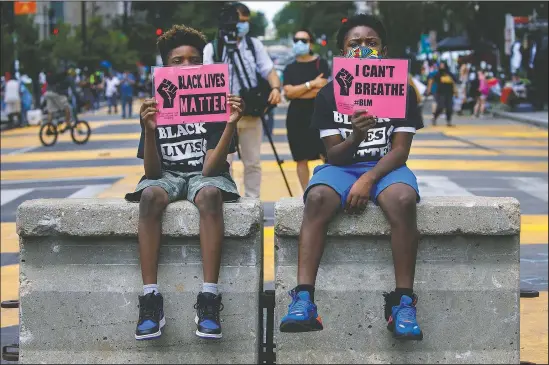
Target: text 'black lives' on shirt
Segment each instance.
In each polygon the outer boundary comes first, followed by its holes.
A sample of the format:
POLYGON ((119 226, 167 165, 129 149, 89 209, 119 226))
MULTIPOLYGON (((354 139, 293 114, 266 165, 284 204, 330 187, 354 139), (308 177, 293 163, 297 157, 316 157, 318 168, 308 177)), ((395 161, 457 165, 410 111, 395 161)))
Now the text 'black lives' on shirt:
MULTIPOLYGON (((218 144, 225 129, 226 123, 209 122, 207 123, 196 123, 173 125, 157 126, 155 133, 157 149, 160 157, 163 169, 168 170, 175 170, 183 172, 195 172, 202 171, 207 150, 215 149, 218 144)), ((144 135, 143 124, 141 121, 141 135, 137 154, 137 158, 144 159, 144 135)), ((235 153, 234 137, 229 149, 229 153, 235 153)), ((229 164, 227 162, 226 167, 222 172, 229 172, 229 164)))
MULTIPOLYGON (((393 133, 404 132, 415 134, 417 129, 422 128, 422 123, 415 93, 412 87, 408 85, 407 108, 406 114, 408 118, 402 119, 398 119, 378 118, 376 125, 367 132, 367 137, 359 146, 353 157, 353 163, 364 162, 376 163, 391 150, 391 140, 393 133)), ((341 135, 345 140, 352 132, 351 115, 342 114, 337 111, 334 93, 333 82, 329 82, 317 95, 315 101, 315 106, 312 121, 312 128, 319 130, 321 139, 332 135, 341 135)))

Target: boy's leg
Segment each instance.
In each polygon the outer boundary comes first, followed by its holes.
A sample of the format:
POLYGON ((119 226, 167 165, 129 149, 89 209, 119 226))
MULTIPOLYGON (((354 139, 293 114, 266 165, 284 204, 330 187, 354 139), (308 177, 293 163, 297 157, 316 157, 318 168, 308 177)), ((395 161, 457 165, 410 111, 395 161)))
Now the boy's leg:
POLYGON ((200 337, 217 339, 222 337, 222 333, 219 313, 222 309, 222 297, 218 290, 218 284, 224 235, 223 202, 235 200, 239 197, 236 185, 229 174, 221 174, 220 176, 206 177, 199 175, 192 177, 189 181, 189 187, 187 195, 187 199, 194 202, 200 213, 200 242, 203 266, 203 275, 204 281, 202 290, 197 297, 195 322, 197 326, 196 335, 200 337))
POLYGON ((413 291, 416 261, 419 239, 419 233, 417 229, 417 222, 416 207, 419 196, 416 177, 407 167, 404 166, 393 171, 380 180, 374 190, 373 197, 381 207, 391 227, 391 247, 392 251, 396 286, 395 290, 385 295, 385 317, 388 322, 388 329, 392 331, 396 338, 416 340, 421 340, 423 336, 416 319, 416 307, 417 297, 413 291))
POLYGON ((168 195, 164 189, 158 186, 151 186, 144 189, 141 194, 139 209, 138 236, 143 285, 157 284, 158 256, 160 246, 162 226, 161 218, 164 211, 169 202, 168 195))

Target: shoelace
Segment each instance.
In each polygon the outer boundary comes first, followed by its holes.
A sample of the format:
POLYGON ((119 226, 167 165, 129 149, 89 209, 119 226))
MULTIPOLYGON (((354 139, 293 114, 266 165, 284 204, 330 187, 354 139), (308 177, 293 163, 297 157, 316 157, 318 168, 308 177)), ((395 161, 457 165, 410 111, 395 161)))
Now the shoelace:
POLYGON ((142 307, 140 304, 140 312, 141 316, 140 316, 142 320, 150 319, 154 319, 156 311, 152 296, 148 298, 146 296, 144 300, 143 299, 143 303, 142 307))
POLYGON ((416 308, 412 306, 403 306, 399 309, 398 314, 399 320, 406 320, 411 322, 415 322, 416 310, 416 308))
POLYGON ((292 313, 299 312, 303 312, 307 311, 307 302, 297 297, 297 293, 292 293, 292 301, 289 306, 289 312, 292 313))
POLYGON ((207 301, 201 300, 194 305, 194 309, 198 309, 198 315, 201 320, 208 319, 213 320, 219 323, 219 312, 223 310, 224 308, 223 304, 218 301, 219 300, 207 301))

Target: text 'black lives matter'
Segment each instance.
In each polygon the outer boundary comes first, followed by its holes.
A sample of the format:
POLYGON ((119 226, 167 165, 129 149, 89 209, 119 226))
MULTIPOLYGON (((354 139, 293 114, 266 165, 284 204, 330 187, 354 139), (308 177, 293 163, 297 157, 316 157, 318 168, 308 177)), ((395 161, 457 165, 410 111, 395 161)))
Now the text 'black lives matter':
POLYGON ((227 97, 226 93, 210 93, 208 94, 202 94, 180 95, 180 116, 191 116, 209 114, 222 114, 226 113, 227 101, 227 97))

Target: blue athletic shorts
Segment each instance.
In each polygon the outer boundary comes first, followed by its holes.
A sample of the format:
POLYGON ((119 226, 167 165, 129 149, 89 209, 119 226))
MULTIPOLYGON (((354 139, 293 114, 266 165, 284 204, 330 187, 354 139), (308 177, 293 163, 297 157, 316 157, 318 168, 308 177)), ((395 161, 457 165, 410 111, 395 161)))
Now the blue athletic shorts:
MULTIPOLYGON (((306 201, 307 194, 311 188, 317 185, 326 185, 332 188, 340 195, 341 199, 342 207, 344 206, 349 192, 354 183, 365 173, 373 168, 375 164, 364 162, 346 166, 336 166, 328 164, 317 166, 314 170, 313 175, 304 194, 303 200, 306 201)), ((412 171, 405 165, 404 165, 392 171, 377 182, 372 188, 370 198, 376 205, 379 194, 389 186, 396 183, 402 183, 410 186, 417 192, 417 202, 421 201, 416 177, 412 171)))

